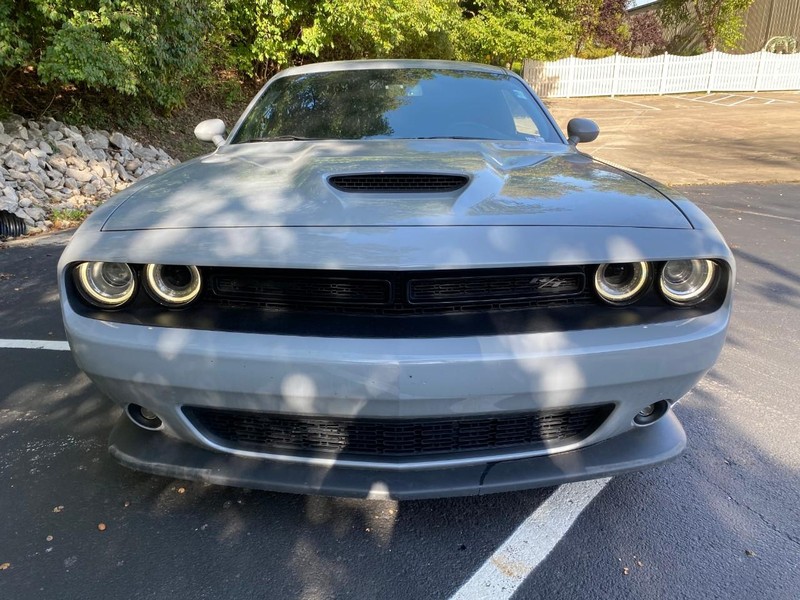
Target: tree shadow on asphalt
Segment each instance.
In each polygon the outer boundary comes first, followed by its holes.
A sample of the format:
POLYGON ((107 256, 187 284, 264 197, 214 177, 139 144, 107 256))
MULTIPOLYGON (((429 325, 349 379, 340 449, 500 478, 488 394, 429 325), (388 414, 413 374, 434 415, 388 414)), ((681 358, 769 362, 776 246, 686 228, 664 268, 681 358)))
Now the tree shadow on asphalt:
POLYGON ((780 460, 756 442, 731 416, 730 403, 718 391, 710 391, 702 385, 676 408, 686 428, 689 440, 686 452, 674 462, 653 470, 614 478, 589 509, 582 514, 568 536, 526 582, 515 597, 524 598, 757 598, 794 599, 800 586, 797 558, 800 547, 800 511, 796 490, 800 488, 800 472, 795 465, 780 460))

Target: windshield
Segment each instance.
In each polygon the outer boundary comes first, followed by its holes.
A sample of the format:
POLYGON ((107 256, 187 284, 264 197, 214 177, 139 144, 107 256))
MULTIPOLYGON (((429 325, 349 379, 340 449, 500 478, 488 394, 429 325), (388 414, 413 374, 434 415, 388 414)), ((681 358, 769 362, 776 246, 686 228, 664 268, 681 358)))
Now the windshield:
POLYGON ((520 140, 544 142, 561 142, 560 138, 531 94, 518 80, 505 74, 468 71, 409 68, 320 72, 279 78, 270 84, 245 118, 232 143, 302 139, 430 139, 443 138, 466 139, 520 140))

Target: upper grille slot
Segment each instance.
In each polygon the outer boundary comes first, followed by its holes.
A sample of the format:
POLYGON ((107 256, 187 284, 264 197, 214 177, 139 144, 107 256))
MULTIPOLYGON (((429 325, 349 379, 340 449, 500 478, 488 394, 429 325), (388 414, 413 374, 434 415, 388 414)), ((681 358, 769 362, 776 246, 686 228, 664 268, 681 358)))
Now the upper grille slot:
POLYGON ((561 274, 544 274, 526 273, 515 275, 473 277, 433 278, 410 280, 409 285, 409 299, 410 303, 470 302, 511 300, 515 299, 556 298, 577 293, 583 290, 584 278, 583 273, 561 274))
POLYGON ((376 173, 372 174, 337 175, 329 177, 328 181, 330 185, 338 190, 346 192, 371 193, 438 193, 458 191, 468 183, 468 177, 460 175, 413 173, 376 173))
POLYGON ((291 276, 276 274, 265 276, 258 272, 250 273, 245 269, 237 272, 213 277, 212 289, 216 295, 222 298, 236 299, 244 302, 251 301, 268 305, 319 304, 351 304, 372 306, 385 304, 390 300, 391 284, 387 280, 360 278, 291 276))

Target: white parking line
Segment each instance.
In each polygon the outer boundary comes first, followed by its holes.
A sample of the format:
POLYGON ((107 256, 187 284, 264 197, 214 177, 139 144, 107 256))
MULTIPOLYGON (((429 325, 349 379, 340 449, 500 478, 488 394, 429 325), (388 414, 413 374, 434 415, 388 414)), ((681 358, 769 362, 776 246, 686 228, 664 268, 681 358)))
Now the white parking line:
POLYGON ((64 341, 34 340, 4 339, 0 339, 0 349, 30 349, 45 350, 66 351, 70 350, 68 342, 64 341))
POLYGON ((650 110, 660 111, 661 109, 656 107, 641 103, 633 101, 628 100, 624 100, 615 97, 611 99, 617 102, 628 104, 640 107, 650 110))
POLYGON ((582 512, 607 484, 611 478, 601 479, 562 485, 530 515, 465 584, 449 600, 475 600, 482 599, 501 600, 510 598, 533 570, 546 558, 568 531, 582 512))

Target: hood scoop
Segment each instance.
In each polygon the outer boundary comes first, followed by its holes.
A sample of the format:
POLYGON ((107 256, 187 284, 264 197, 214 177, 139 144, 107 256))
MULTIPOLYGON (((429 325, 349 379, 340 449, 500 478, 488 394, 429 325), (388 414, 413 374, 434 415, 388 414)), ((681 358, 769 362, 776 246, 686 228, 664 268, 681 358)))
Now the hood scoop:
POLYGON ((447 174, 413 173, 374 173, 370 174, 354 174, 330 176, 327 181, 332 187, 342 192, 355 193, 444 193, 457 191, 465 186, 469 180, 468 176, 447 174))

